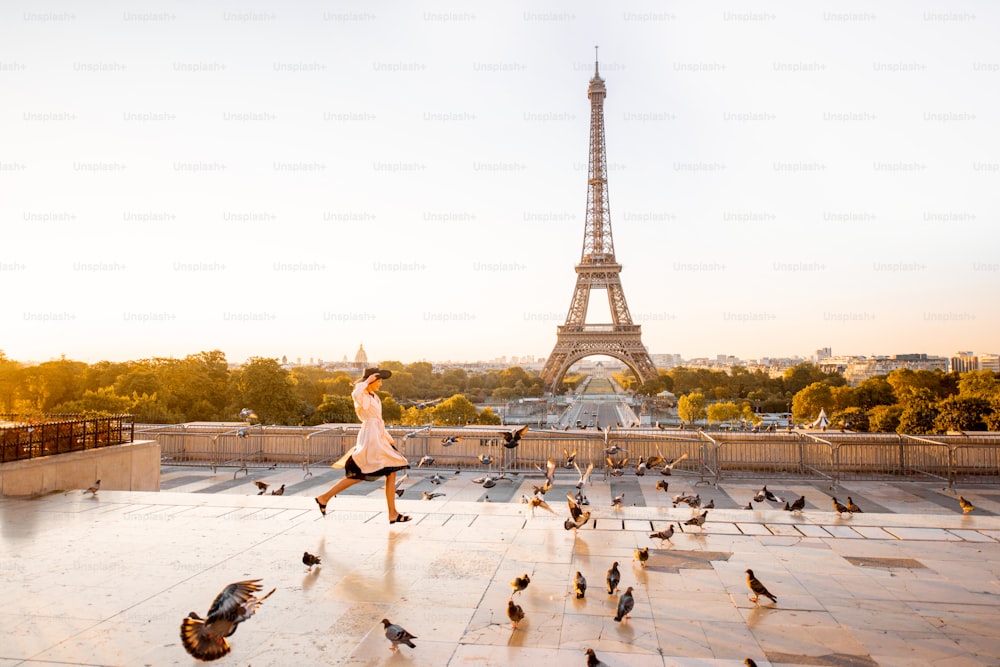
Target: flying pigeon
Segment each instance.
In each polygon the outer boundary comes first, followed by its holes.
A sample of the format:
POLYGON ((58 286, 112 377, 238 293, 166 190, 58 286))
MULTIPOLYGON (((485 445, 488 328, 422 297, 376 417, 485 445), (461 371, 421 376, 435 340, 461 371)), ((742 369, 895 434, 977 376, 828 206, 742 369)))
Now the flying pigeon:
POLYGON ((577 571, 574 580, 574 591, 577 599, 584 599, 586 590, 587 583, 585 578, 580 571, 577 571))
POLYGON ((321 564, 321 560, 319 557, 304 551, 302 559, 303 564, 307 566, 311 570, 313 566, 321 564))
POLYGON ((754 595, 749 599, 753 602, 757 603, 761 595, 769 598, 776 603, 776 597, 768 591, 768 589, 755 577, 753 572, 750 568, 746 570, 747 578, 747 584, 754 595))
POLYGON ((574 465, 575 460, 577 456, 577 451, 575 448, 571 455, 565 447, 564 450, 564 462, 563 467, 568 469, 574 465))
POLYGON ((430 465, 434 463, 435 458, 429 455, 425 455, 420 459, 418 463, 418 467, 422 467, 425 465, 430 465))
POLYGON ((250 421, 258 418, 253 410, 247 408, 243 408, 239 414, 241 418, 247 421, 250 421))
POLYGON ((847 496, 847 508, 850 513, 863 513, 861 509, 855 504, 850 496, 847 496))
POLYGON ((84 491, 84 494, 89 493, 93 494, 95 497, 100 488, 101 482, 99 478, 95 483, 84 491))
POLYGON ((655 490, 661 490, 667 492, 669 487, 669 483, 664 480, 658 480, 655 486, 655 490))
POLYGON ((511 600, 515 593, 521 594, 527 587, 531 580, 526 572, 522 577, 515 577, 511 582, 512 592, 510 598, 511 600))
POLYGON ((642 549, 638 549, 634 550, 634 560, 639 562, 642 567, 645 567, 649 557, 649 551, 648 547, 643 547, 642 549))
POLYGON ((448 436, 441 441, 442 446, 450 446, 461 440, 462 438, 458 436, 448 436))
POLYGON ((635 472, 636 476, 644 476, 648 466, 644 458, 640 456, 635 472))
POLYGON ((436 492, 432 493, 425 491, 422 494, 422 498, 425 500, 432 500, 435 498, 446 495, 447 494, 436 492))
POLYGON ((629 586, 619 599, 616 617, 613 619, 617 622, 620 622, 624 619, 630 618, 629 614, 632 610, 634 606, 634 599, 632 594, 633 588, 629 586))
POLYGON ((490 465, 492 462, 492 456, 485 454, 479 454, 478 459, 479 463, 483 465, 490 465))
POLYGON ((482 483, 483 488, 491 488, 495 486, 497 479, 491 476, 487 476, 482 483))
POLYGON ((501 434, 504 439, 504 447, 510 449, 516 448, 520 443, 521 438, 529 429, 529 425, 525 425, 520 428, 507 432, 501 432, 501 434))
POLYGON ((430 477, 426 480, 432 484, 438 485, 443 483, 447 479, 438 473, 436 473, 430 477))
POLYGON ((507 617, 511 620, 513 629, 517 629, 517 623, 524 619, 525 615, 523 608, 515 603, 512 598, 508 600, 507 611, 507 617))
POLYGON ((698 526, 700 530, 703 530, 703 525, 705 522, 707 517, 708 511, 706 510, 699 515, 691 518, 686 521, 683 521, 684 525, 689 525, 698 526))
POLYGON ((665 463, 661 471, 661 475, 668 476, 672 475, 673 468, 688 457, 687 451, 677 458, 665 463))
POLYGON ((254 483, 257 487, 259 491, 258 495, 263 495, 266 491, 270 485, 267 483, 259 480, 255 480, 254 483))
POLYGON ((620 509, 621 508, 623 499, 625 495, 625 492, 613 497, 611 505, 615 508, 620 509))
POLYGON ((212 604, 207 617, 203 619, 196 612, 190 612, 181 624, 180 635, 183 645, 190 655, 200 660, 208 661, 218 659, 230 653, 231 647, 226 639, 235 632, 239 624, 251 617, 263 601, 273 593, 274 589, 258 599, 254 594, 261 590, 258 578, 230 584, 217 595, 212 604))
POLYGON ((599 659, 593 649, 587 648, 585 652, 587 659, 587 667, 607 667, 606 663, 605 663, 599 659))
POLYGON ((974 505, 962 496, 960 494, 959 498, 959 502, 962 510, 964 514, 971 512, 975 509, 974 505))
POLYGON ((530 508, 533 514, 534 509, 539 507, 548 511, 554 514, 554 511, 545 501, 542 497, 538 496, 533 496, 528 502, 530 508))
POLYGON ((608 470, 608 474, 615 477, 619 477, 624 475, 624 467, 629 460, 627 456, 619 461, 614 461, 610 456, 606 456, 605 460, 608 470))
POLYGON ((623 452, 627 453, 627 450, 621 447, 616 444, 610 446, 605 449, 605 455, 611 456, 623 452))
POLYGON ((285 488, 285 484, 282 484, 280 488, 271 492, 271 495, 278 496, 279 496, 283 495, 285 488))
POLYGON ((618 589, 621 577, 618 567, 619 563, 616 561, 607 572, 606 580, 608 589, 608 594, 611 595, 615 593, 618 589))
POLYGON ((576 530, 584 526, 590 519, 591 513, 582 511, 580 504, 574 498, 571 494, 567 494, 568 504, 571 517, 565 520, 564 527, 567 530, 576 530))
POLYGON ((650 534, 650 538, 656 538, 660 540, 660 544, 662 545, 663 540, 671 541, 672 542, 671 538, 674 533, 674 527, 672 523, 667 529, 663 530, 650 534))
POLYGON ((581 489, 585 485, 586 485, 592 472, 594 467, 593 462, 590 462, 585 472, 581 472, 580 468, 574 463, 574 466, 579 475, 579 479, 576 485, 576 488, 581 489))
POLYGON ((385 632, 385 636, 391 643, 390 650, 397 651, 400 644, 404 644, 412 648, 416 648, 412 641, 417 637, 398 625, 393 623, 384 617, 381 621, 384 627, 385 632))

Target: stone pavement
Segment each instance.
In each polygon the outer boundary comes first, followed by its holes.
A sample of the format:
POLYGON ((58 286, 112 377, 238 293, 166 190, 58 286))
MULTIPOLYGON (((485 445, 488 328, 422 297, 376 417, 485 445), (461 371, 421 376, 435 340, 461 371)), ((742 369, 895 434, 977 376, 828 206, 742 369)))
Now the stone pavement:
POLYGON ((960 490, 978 509, 963 516, 952 491, 915 483, 851 483, 835 490, 842 501, 850 494, 866 513, 841 517, 831 510, 829 488, 798 482, 768 484, 779 495, 808 498, 805 512, 798 516, 765 502, 741 510, 756 489, 751 483, 700 487, 674 475, 669 494, 654 490, 658 476, 596 481, 586 488, 594 520, 575 535, 562 527, 575 478, 560 478, 546 497, 554 514, 519 503, 541 479, 520 477, 487 490, 471 482, 474 472, 438 471, 451 479, 433 486, 424 470, 411 470, 398 506, 414 521, 390 526, 378 483, 361 484, 332 500, 323 519, 312 498, 340 474, 327 469, 305 479, 301 470, 252 471, 249 475, 190 468, 165 469, 161 493, 102 491, 94 498, 77 489, 36 498, 0 498, 0 569, 4 583, 0 667, 74 665, 195 665, 178 640, 180 621, 190 610, 205 615, 215 595, 230 582, 253 578, 276 591, 230 639, 233 649, 218 665, 397 665, 428 666, 585 665, 588 646, 610 666, 739 665, 749 656, 760 665, 1000 665, 1000 491, 993 486, 960 490), (672 507, 670 495, 689 491, 715 502, 703 530, 688 526, 662 545, 648 534, 694 515, 688 506, 672 507), (619 561, 623 588, 632 586, 636 603, 629 620, 613 621, 619 595, 606 592, 605 572, 619 561), (385 616, 416 635, 416 648, 391 652, 379 621, 385 616), (527 616, 515 631, 505 615, 512 578, 527 573, 532 582, 516 599, 527 616), (778 598, 777 604, 750 602, 744 572, 749 567, 778 598), (572 577, 580 570, 590 583, 584 600, 572 596, 572 577), (283 496, 256 495, 255 478, 286 489, 283 496), (300 563, 303 550, 319 555, 324 562, 310 572, 300 563), (651 549, 646 568, 632 560, 637 546, 651 549), (611 508, 611 496, 626 492, 622 509, 611 508), (420 500, 422 489, 446 494, 434 500, 420 500))

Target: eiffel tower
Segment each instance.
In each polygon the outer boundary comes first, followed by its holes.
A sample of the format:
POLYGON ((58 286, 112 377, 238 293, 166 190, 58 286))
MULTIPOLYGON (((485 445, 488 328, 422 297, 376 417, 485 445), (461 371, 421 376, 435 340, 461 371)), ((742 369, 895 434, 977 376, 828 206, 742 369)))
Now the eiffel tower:
POLYGON ((569 368, 582 358, 599 355, 613 357, 625 363, 642 383, 657 376, 657 371, 641 339, 641 326, 633 324, 619 277, 622 266, 615 259, 611 227, 607 180, 607 167, 603 105, 606 94, 605 82, 600 76, 595 46, 595 71, 588 88, 591 111, 587 209, 581 262, 576 266, 577 282, 565 324, 558 327, 556 344, 543 369, 542 376, 548 391, 555 393, 569 368), (592 289, 604 289, 608 297, 612 322, 607 324, 586 324, 586 317, 592 289))

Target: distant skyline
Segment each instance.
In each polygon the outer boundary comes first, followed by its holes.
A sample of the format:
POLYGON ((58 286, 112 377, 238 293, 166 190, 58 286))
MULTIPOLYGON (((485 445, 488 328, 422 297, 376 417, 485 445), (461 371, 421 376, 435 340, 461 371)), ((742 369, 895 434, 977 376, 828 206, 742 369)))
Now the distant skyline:
MULTIPOLYGON (((809 357, 825 346, 836 355, 999 353, 1000 193, 1000 6, 985 1, 807 5, 786 0, 752 7, 734 1, 688 4, 525 2, 506 4, 311 2, 261 8, 217 2, 134 6, 130 3, 7 2, 0 10, 0 142, 0 349, 11 359, 41 361, 62 356, 88 362, 188 355, 218 348, 237 364, 252 356, 339 360, 364 345, 372 361, 468 361, 549 355, 568 310, 583 242, 589 129, 588 84, 597 44, 608 93, 605 109, 612 228, 628 306, 650 353, 702 357, 809 357)), ((606 323, 608 308, 594 293, 588 323, 606 323)))

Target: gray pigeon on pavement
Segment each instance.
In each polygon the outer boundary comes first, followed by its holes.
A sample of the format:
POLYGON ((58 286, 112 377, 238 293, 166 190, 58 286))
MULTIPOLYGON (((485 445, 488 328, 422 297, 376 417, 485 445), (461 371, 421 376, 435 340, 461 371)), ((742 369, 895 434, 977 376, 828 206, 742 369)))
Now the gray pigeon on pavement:
POLYGON ((621 577, 620 573, 618 569, 619 564, 616 560, 607 572, 606 580, 608 589, 608 594, 613 595, 618 589, 621 577))
POLYGON ((634 598, 632 594, 633 588, 629 586, 619 599, 617 611, 617 615, 614 620, 619 623, 624 619, 630 618, 629 614, 632 610, 634 606, 634 598))
POLYGON ((587 583, 585 578, 580 571, 577 570, 574 581, 574 590, 577 599, 584 599, 587 587, 587 583))
POLYGON ((406 630, 399 625, 393 623, 384 617, 381 621, 384 627, 386 638, 390 640, 391 644, 390 649, 394 651, 397 650, 400 644, 404 644, 412 648, 416 648, 415 644, 410 640, 418 638, 406 630))

